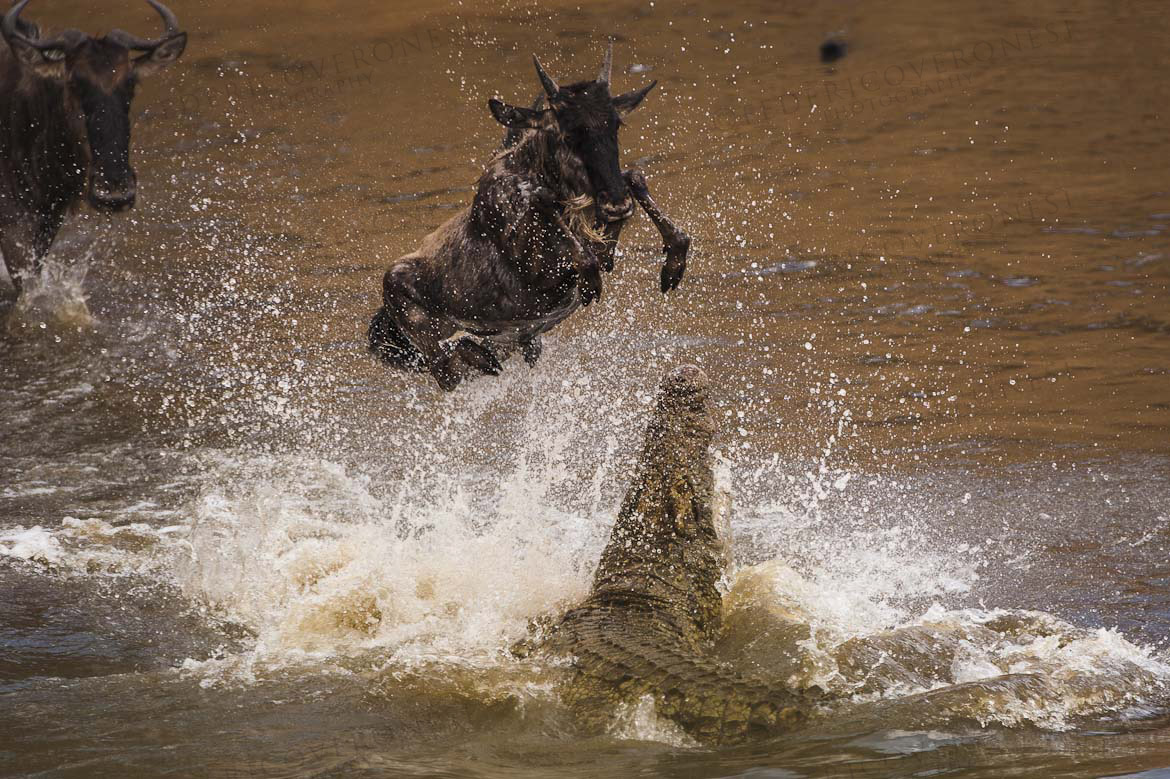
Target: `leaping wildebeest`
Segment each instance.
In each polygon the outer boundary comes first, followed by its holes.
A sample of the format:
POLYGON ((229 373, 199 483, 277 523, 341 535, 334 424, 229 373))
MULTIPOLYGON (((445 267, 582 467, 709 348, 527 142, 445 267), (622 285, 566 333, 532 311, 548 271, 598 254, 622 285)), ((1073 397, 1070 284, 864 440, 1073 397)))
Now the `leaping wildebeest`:
POLYGON ((444 390, 453 390, 471 369, 497 376, 503 359, 519 348, 529 366, 540 358, 541 336, 579 308, 601 298, 603 271, 612 271, 616 242, 638 203, 664 238, 666 259, 661 274, 662 293, 677 288, 685 270, 690 238, 657 210, 641 172, 620 169, 618 134, 623 118, 639 106, 656 82, 616 97, 611 95, 612 43, 596 79, 560 86, 533 57, 544 94, 532 108, 512 106, 497 99, 487 101, 491 114, 508 129, 503 148, 491 161, 479 180, 473 202, 424 239, 420 249, 397 260, 383 276, 383 304, 369 325, 370 350, 394 367, 430 373, 444 390))
POLYGON ((130 162, 130 107, 138 79, 153 74, 178 59, 188 39, 173 13, 159 1, 146 0, 160 14, 166 30, 158 39, 143 39, 118 29, 96 38, 71 28, 54 37, 43 37, 36 25, 19 17, 30 0, 19 0, 0 21, 5 46, 0 48, 0 251, 18 291, 25 276, 36 274, 66 215, 84 197, 98 211, 119 212, 135 205, 137 179, 130 162))

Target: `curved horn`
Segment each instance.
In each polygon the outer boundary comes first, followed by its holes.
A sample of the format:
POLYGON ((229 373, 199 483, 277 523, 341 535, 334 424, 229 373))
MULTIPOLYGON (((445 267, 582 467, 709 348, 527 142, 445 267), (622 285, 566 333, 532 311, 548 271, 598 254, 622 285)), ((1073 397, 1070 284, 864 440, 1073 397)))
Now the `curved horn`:
POLYGON ((147 0, 148 4, 152 6, 162 18, 165 28, 163 36, 157 39, 143 39, 119 29, 111 31, 106 37, 115 41, 126 47, 141 50, 152 50, 168 39, 180 34, 182 31, 176 16, 172 11, 160 2, 153 0, 147 0))
POLYGON ((559 92, 559 87, 549 74, 545 71, 535 54, 533 59, 538 76, 546 93, 550 99, 557 96, 559 92))
POLYGON ((2 32, 5 39, 10 39, 17 38, 27 40, 24 36, 19 33, 16 28, 16 23, 21 13, 29 0, 23 0, 15 5, 4 15, 2 22, 2 32))
POLYGON ((173 12, 160 2, 153 0, 146 0, 161 16, 165 26, 164 38, 173 36, 177 34, 181 31, 177 18, 173 12))
POLYGON ((20 15, 30 0, 20 0, 4 16, 0 26, 0 30, 7 41, 17 40, 31 47, 42 51, 50 49, 58 49, 68 44, 63 35, 50 40, 29 39, 16 27, 20 15))
POLYGON ((600 83, 609 84, 611 79, 613 55, 613 42, 611 38, 600 69, 599 74, 596 80, 600 83))

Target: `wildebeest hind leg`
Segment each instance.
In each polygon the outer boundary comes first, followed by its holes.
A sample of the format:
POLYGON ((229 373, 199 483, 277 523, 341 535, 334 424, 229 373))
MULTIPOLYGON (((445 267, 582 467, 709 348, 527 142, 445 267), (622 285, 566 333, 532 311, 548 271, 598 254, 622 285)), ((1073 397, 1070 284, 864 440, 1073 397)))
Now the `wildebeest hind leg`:
POLYGON ((383 282, 383 308, 396 333, 401 335, 410 346, 421 355, 421 367, 429 371, 443 390, 452 391, 461 381, 465 370, 463 361, 455 354, 455 346, 446 340, 455 334, 455 328, 438 317, 433 316, 423 307, 421 299, 414 287, 413 280, 416 270, 408 263, 403 262, 391 267, 385 275, 383 282))
POLYGON ((384 279, 383 292, 384 305, 370 326, 371 348, 393 364, 431 373, 442 389, 449 391, 458 387, 469 367, 495 377, 503 367, 493 352, 470 336, 455 338, 455 328, 444 318, 432 315, 423 305, 411 282, 411 269, 409 265, 392 267, 384 279), (375 337, 381 339, 375 347, 375 337))
POLYGON ((470 366, 488 375, 497 376, 502 370, 502 365, 494 354, 486 347, 473 338, 466 336, 455 341, 454 353, 470 366))
POLYGON ((542 352, 542 340, 540 335, 535 335, 529 340, 521 344, 521 350, 524 360, 528 366, 533 367, 537 364, 542 352))
POLYGON ((369 349, 378 358, 395 367, 416 372, 427 372, 423 356, 400 330, 388 310, 383 306, 375 314, 368 328, 369 349))

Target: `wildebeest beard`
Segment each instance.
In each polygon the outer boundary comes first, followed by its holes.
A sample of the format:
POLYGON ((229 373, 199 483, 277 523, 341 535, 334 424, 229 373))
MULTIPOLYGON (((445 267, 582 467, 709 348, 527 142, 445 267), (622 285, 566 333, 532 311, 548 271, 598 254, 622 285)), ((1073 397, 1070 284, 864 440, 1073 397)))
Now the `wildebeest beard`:
POLYGON ((584 162, 568 145, 563 133, 554 127, 525 130, 514 145, 501 151, 492 162, 502 161, 507 167, 536 173, 534 183, 544 186, 554 192, 565 209, 565 219, 573 231, 591 241, 602 242, 609 240, 600 227, 593 187, 584 162))

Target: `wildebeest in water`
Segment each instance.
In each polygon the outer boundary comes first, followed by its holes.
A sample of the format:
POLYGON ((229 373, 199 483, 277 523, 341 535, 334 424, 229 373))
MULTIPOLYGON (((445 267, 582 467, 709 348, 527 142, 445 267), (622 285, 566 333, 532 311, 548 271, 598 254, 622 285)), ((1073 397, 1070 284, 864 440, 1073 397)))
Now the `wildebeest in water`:
POLYGON ((494 98, 487 102, 493 117, 508 129, 503 148, 491 161, 479 181, 473 203, 425 238, 420 248, 391 265, 383 279, 383 304, 369 325, 370 350, 395 367, 430 373, 444 390, 453 390, 471 369, 497 376, 502 358, 519 349, 530 366, 535 364, 541 352, 541 336, 575 311, 601 297, 603 271, 612 271, 617 238, 639 204, 664 238, 666 258, 661 273, 661 292, 675 289, 684 275, 690 238, 657 210, 641 172, 619 169, 618 131, 624 117, 636 109, 656 83, 616 96, 611 96, 612 44, 596 79, 560 86, 533 57, 544 93, 532 108, 513 106, 494 98))
POLYGON ((138 181, 130 162, 130 107, 138 79, 159 71, 182 55, 187 39, 174 14, 157 0, 146 0, 161 16, 165 30, 159 39, 143 39, 118 29, 96 38, 71 28, 54 37, 42 37, 37 26, 19 17, 29 0, 21 0, 10 9, 0 24, 7 46, 0 48, 0 251, 18 291, 25 276, 36 275, 68 212, 84 198, 98 211, 119 212, 134 206, 138 181))

